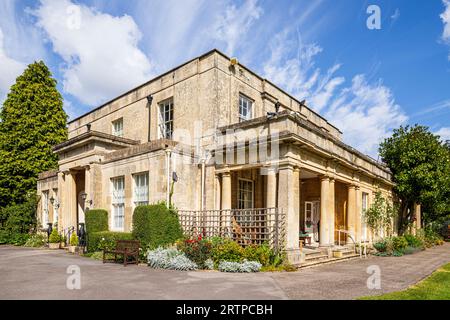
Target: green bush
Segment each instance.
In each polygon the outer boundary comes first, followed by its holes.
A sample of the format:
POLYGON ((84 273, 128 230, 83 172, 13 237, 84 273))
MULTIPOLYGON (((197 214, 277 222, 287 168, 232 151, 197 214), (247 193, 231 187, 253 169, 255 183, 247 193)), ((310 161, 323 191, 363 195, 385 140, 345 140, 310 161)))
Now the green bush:
POLYGON ((101 232, 95 232, 90 235, 89 246, 89 251, 92 252, 106 250, 110 250, 115 249, 117 240, 133 240, 133 236, 131 233, 121 232, 99 231, 101 232))
POLYGON ((272 266, 275 267, 279 265, 283 262, 283 257, 275 252, 270 246, 265 243, 260 245, 250 245, 245 248, 244 253, 244 258, 250 261, 258 261, 264 267, 272 266))
POLYGON ((404 237, 407 242, 409 247, 418 248, 422 248, 424 245, 423 240, 418 237, 414 235, 410 234, 405 234, 404 237))
POLYGON ((13 205, 0 209, 0 214, 1 218, 4 222, 3 229, 10 232, 11 234, 28 233, 32 229, 36 228, 36 218, 37 198, 34 196, 28 198, 26 202, 17 205, 13 205))
POLYGON ((49 243, 57 243, 61 242, 61 237, 58 232, 56 228, 54 229, 53 229, 49 237, 49 243))
POLYGON ((378 252, 385 253, 387 250, 387 242, 385 240, 381 240, 379 241, 374 243, 373 246, 378 252))
POLYGON ((0 244, 8 244, 9 242, 10 236, 10 232, 9 232, 5 230, 0 230, 0 244))
POLYGON ((402 252, 408 245, 408 243, 406 239, 402 236, 398 236, 396 237, 392 237, 393 247, 394 251, 402 252))
POLYGON ((176 213, 173 209, 168 209, 164 203, 159 203, 153 205, 136 207, 133 214, 133 234, 136 239, 140 240, 142 247, 151 249, 172 244, 183 237, 183 233, 176 213))
POLYGON ((74 232, 73 232, 70 238, 70 246, 78 246, 79 241, 78 238, 77 234, 74 232))
POLYGON ((212 253, 212 259, 217 266, 221 261, 236 262, 243 262, 245 255, 245 249, 235 242, 231 240, 224 240, 223 242, 213 248, 212 253))
POLYGON ((46 245, 47 243, 47 234, 42 233, 38 233, 33 235, 28 239, 24 245, 24 246, 29 247, 42 247, 46 245))
POLYGON ((108 213, 106 210, 102 209, 90 209, 92 210, 88 210, 85 214, 85 221, 86 233, 91 233, 103 231, 108 231, 108 213))

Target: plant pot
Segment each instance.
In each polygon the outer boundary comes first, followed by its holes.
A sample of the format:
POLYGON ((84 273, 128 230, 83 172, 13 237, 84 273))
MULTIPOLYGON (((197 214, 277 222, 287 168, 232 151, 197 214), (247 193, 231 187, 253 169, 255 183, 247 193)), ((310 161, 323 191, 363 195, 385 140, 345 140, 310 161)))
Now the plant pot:
POLYGON ((59 242, 57 243, 49 243, 49 249, 55 250, 53 249, 58 249, 60 248, 60 244, 59 242))
POLYGON ((333 251, 333 257, 336 258, 342 258, 343 256, 343 255, 342 251, 333 251))
POLYGON ((78 246, 69 246, 68 248, 70 253, 76 253, 78 250, 78 246))

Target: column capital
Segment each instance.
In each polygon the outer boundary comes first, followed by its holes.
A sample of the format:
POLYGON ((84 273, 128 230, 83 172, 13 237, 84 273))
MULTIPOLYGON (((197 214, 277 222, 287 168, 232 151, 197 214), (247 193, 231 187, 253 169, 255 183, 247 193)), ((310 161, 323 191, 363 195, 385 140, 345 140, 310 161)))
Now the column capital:
POLYGON ((321 181, 328 180, 329 181, 330 180, 330 176, 325 174, 324 175, 320 175, 319 177, 321 181))
POLYGON ((349 184, 348 187, 350 189, 356 189, 357 187, 357 185, 353 184, 349 184))
POLYGON ((220 173, 222 174, 220 175, 228 177, 231 176, 231 171, 225 171, 220 173))

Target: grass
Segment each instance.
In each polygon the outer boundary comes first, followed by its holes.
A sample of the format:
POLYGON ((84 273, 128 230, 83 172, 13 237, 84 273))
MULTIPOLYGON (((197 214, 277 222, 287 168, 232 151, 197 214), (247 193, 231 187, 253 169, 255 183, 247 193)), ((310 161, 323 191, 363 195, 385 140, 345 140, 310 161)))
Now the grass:
POLYGON ((428 277, 405 290, 377 296, 362 297, 361 300, 450 300, 450 263, 441 267, 428 277))

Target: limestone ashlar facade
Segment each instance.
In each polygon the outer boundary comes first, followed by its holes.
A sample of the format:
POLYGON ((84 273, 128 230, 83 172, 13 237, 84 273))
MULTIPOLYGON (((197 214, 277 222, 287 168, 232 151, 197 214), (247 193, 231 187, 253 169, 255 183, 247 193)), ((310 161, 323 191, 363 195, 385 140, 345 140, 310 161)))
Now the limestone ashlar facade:
POLYGON ((84 212, 89 208, 102 208, 109 211, 110 230, 130 231, 133 211, 137 205, 167 200, 173 184, 172 203, 181 210, 216 210, 262 208, 277 208, 286 215, 286 249, 296 251, 299 247, 299 234, 307 232, 313 234, 312 241, 323 246, 335 244, 340 236, 339 230, 347 230, 356 240, 367 239, 369 233, 362 220, 362 212, 373 200, 376 191, 380 191, 388 198, 392 197, 391 172, 383 165, 342 142, 342 133, 324 118, 270 82, 215 49, 173 69, 73 120, 68 125, 68 140, 54 147, 54 151, 60 157, 58 170, 40 174, 38 184, 40 202, 38 216, 44 227, 46 223, 56 223, 59 230, 77 226, 84 221, 84 212))

